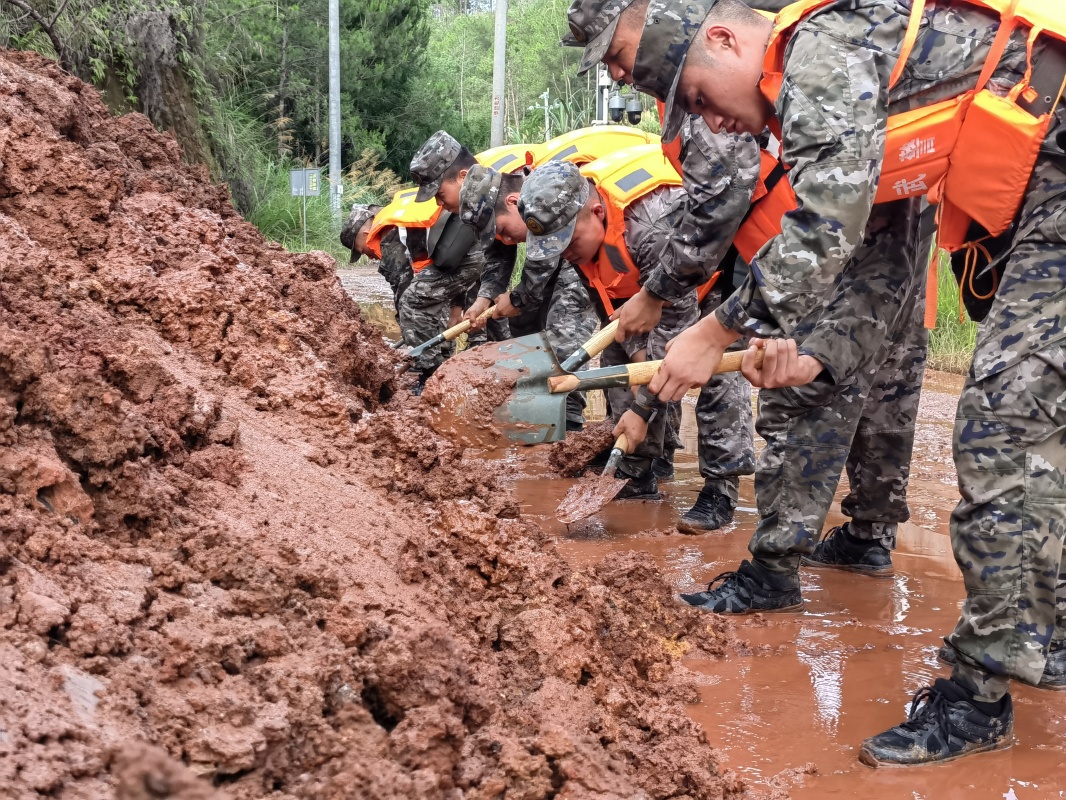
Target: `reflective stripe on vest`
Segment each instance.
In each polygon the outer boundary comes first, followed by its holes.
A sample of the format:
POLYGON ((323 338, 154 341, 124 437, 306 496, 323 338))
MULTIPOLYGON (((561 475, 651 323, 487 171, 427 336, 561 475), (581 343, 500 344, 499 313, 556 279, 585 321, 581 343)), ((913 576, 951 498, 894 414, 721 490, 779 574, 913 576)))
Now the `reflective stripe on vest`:
POLYGON ((595 184, 603 200, 606 213, 606 228, 604 242, 595 261, 578 267, 597 292, 608 315, 614 313, 613 300, 630 298, 640 290, 639 270, 631 258, 625 243, 625 210, 634 202, 663 186, 681 186, 680 177, 670 164, 663 159, 661 147, 657 144, 646 144, 617 151, 581 167, 581 173, 595 184))

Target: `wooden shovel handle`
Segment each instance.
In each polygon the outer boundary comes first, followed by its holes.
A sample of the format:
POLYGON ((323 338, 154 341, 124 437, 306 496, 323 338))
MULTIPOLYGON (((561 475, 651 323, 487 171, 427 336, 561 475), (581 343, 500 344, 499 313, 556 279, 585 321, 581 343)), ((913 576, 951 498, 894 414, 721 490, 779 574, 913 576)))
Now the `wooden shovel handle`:
MULTIPOLYGON (((583 389, 607 388, 613 386, 632 386, 647 385, 663 363, 660 359, 655 361, 638 362, 616 367, 603 368, 583 373, 568 374, 549 378, 548 385, 550 393, 560 393, 583 389)), ((745 352, 734 352, 725 354, 715 369, 714 374, 739 371, 745 352)), ((756 355, 756 367, 761 366, 764 352, 760 349, 756 355)))
MULTIPOLYGON (((637 362, 626 365, 626 370, 629 376, 628 386, 635 386, 648 385, 663 363, 661 359, 656 361, 637 362)), ((714 371, 714 374, 739 371, 741 366, 745 351, 724 354, 714 371)), ((760 349, 756 354, 756 368, 761 367, 764 351, 760 349)))
POLYGON ((618 329, 619 321, 615 320, 603 328, 595 334, 582 346, 590 358, 593 358, 602 352, 614 339, 618 329))
MULTIPOLYGON (((465 319, 456 325, 444 331, 442 335, 444 341, 451 341, 467 331, 471 328, 471 321, 465 319)), ((492 316, 496 309, 496 305, 492 305, 476 318, 480 321, 486 320, 492 316)))

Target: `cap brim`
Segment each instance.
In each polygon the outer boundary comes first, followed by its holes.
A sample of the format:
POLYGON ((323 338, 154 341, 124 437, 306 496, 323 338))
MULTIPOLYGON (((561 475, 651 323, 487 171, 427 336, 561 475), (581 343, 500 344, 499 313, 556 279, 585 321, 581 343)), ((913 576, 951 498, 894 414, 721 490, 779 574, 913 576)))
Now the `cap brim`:
POLYGON ((577 216, 566 225, 553 233, 539 236, 528 231, 526 239, 526 258, 536 261, 545 261, 559 258, 571 242, 576 228, 577 216))
POLYGON ((415 197, 415 201, 420 203, 425 202, 435 197, 440 188, 441 182, 440 180, 424 184, 419 186, 415 197))
POLYGON ((618 14, 599 35, 593 38, 586 46, 582 55, 582 60, 577 73, 579 75, 583 75, 601 61, 609 48, 622 14, 618 14))
POLYGON ((682 57, 681 62, 675 74, 673 82, 665 102, 664 118, 661 122, 662 131, 661 138, 664 143, 670 143, 678 136, 688 114, 681 106, 677 95, 680 80, 687 58, 687 51, 682 57))
POLYGON ((360 259, 362 254, 357 251, 355 247, 351 247, 351 254, 350 263, 354 263, 360 259))

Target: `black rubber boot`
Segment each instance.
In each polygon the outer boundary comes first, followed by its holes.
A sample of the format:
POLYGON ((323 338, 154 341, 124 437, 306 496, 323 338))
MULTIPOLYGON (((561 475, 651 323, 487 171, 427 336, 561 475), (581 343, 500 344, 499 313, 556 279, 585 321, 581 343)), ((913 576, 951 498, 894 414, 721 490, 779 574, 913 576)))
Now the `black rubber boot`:
MULTIPOLYGON (((1037 688, 1053 690, 1066 690, 1066 642, 1053 642, 1049 649, 1043 672, 1037 688)), ((958 660, 955 649, 947 644, 943 644, 936 655, 942 663, 954 667, 958 660)))
POLYGON ((719 529, 733 521, 735 510, 735 503, 731 498, 711 488, 705 486, 700 492, 692 508, 685 512, 678 520, 677 527, 680 532, 690 534, 697 534, 719 529))
POLYGON ((801 563, 808 566, 838 569, 879 577, 890 577, 894 575, 891 552, 878 541, 865 540, 854 537, 848 532, 848 523, 841 526, 834 527, 823 536, 811 554, 802 556, 801 563))
POLYGON ((658 488, 658 481, 650 468, 643 476, 633 478, 618 470, 614 476, 618 478, 628 478, 627 482, 613 499, 620 500, 632 499, 647 500, 657 500, 661 498, 658 488))
POLYGON ((726 614, 743 614, 763 612, 801 611, 804 605, 796 577, 773 573, 758 564, 745 560, 736 571, 723 573, 712 580, 705 591, 679 595, 686 603, 715 613, 726 614))
POLYGON ((1013 741, 1013 711, 1010 694, 1006 695, 997 703, 979 703, 967 688, 951 680, 940 678, 932 686, 921 689, 914 695, 907 721, 862 742, 859 760, 872 767, 893 767, 948 762, 967 755, 1010 747, 1013 741))

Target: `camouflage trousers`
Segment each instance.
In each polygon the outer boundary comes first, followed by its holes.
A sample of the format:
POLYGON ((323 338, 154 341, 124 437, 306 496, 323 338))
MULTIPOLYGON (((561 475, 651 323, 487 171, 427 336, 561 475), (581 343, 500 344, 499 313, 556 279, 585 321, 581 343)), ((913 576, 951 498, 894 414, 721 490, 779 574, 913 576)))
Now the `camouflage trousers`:
MULTIPOLYGON (((730 497, 735 504, 739 498, 739 476, 752 474, 755 468, 751 387, 747 380, 737 371, 713 376, 709 382, 701 387, 695 410, 698 436, 699 471, 704 480, 704 487, 730 497)), ((721 301, 721 295, 715 291, 709 293, 700 306, 700 319, 711 314, 721 301)))
MULTIPOLYGON (((611 366, 628 363, 634 360, 653 360, 664 358, 666 343, 696 322, 699 317, 696 294, 692 291, 682 300, 665 307, 659 325, 648 334, 627 339, 622 345, 612 342, 601 354, 601 366, 611 366)), ((651 467, 652 460, 663 455, 667 432, 670 425, 669 407, 665 404, 649 425, 646 438, 632 453, 624 457, 619 468, 621 472, 632 477, 642 477, 651 467)), ((629 408, 635 398, 635 390, 625 387, 606 390, 607 401, 612 418, 616 420, 629 408)))
MULTIPOLYGON (((482 264, 481 259, 467 258, 454 270, 443 272, 431 264, 416 274, 410 285, 401 297, 398 318, 399 326, 406 345, 417 346, 447 329, 450 307, 456 297, 464 297, 471 287, 478 285, 482 264)), ((436 348, 432 348, 414 360, 414 367, 421 371, 435 368, 454 352, 454 343, 446 342, 436 348)))
POLYGON ((1044 160, 1034 173, 994 303, 979 328, 975 358, 959 402, 954 435, 954 452, 961 498, 951 517, 951 540, 967 593, 956 628, 947 639, 959 655, 954 677, 977 692, 978 699, 995 701, 1008 691, 1010 677, 1035 685, 1040 680, 1050 642, 1066 640, 1066 335, 1066 171, 1044 160), (1034 309, 1040 318, 1034 325, 1018 316, 1025 309, 1034 309))
MULTIPOLYGON (((792 576, 798 586, 799 559, 816 546, 843 469, 847 471, 851 489, 841 508, 854 517, 848 529, 855 535, 894 546, 896 524, 909 518, 906 494, 916 419, 927 352, 928 334, 923 325, 927 259, 919 241, 919 204, 915 201, 903 201, 875 207, 862 245, 839 278, 822 313, 826 319, 861 315, 866 324, 852 333, 864 346, 857 352, 852 339, 842 345, 859 360, 851 366, 849 378, 836 386, 819 380, 805 386, 760 391, 756 429, 766 442, 755 471, 756 502, 761 517, 748 547, 753 556, 771 570, 792 576)), ((794 332, 800 343, 814 320, 794 332)))

